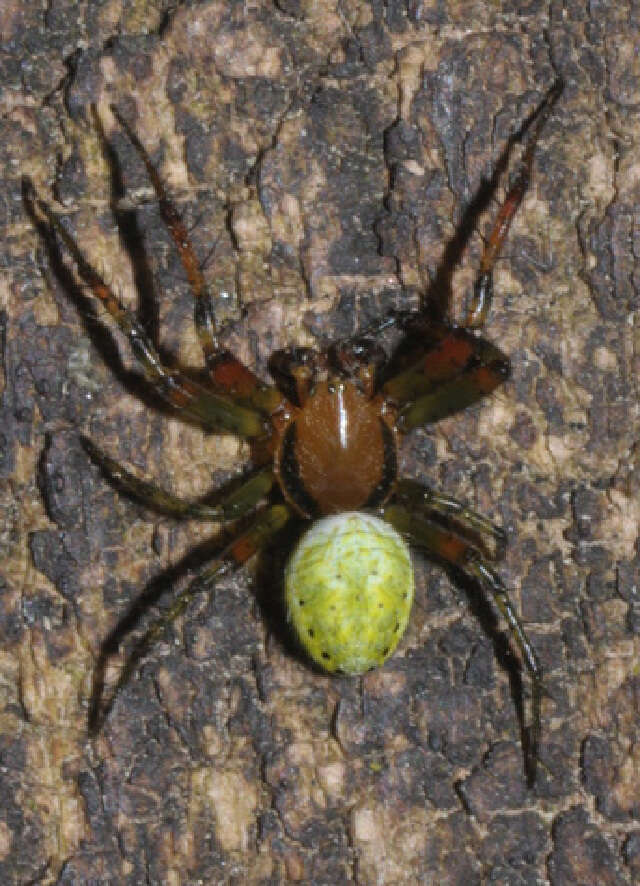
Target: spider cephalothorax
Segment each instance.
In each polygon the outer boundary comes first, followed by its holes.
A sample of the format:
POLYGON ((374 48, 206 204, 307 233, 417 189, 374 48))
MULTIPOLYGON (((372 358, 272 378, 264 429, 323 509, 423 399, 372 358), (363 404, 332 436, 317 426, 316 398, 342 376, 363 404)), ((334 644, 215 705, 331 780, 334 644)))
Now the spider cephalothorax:
POLYGON ((352 380, 342 375, 333 375, 314 384, 301 396, 299 405, 289 409, 287 419, 279 435, 274 462, 276 473, 286 500, 303 517, 314 518, 344 511, 380 507, 388 499, 397 475, 397 432, 395 426, 395 412, 382 394, 371 396, 352 380))
MULTIPOLYGON (((504 531, 462 504, 418 482, 397 477, 397 447, 403 434, 459 411, 490 393, 509 376, 509 361, 499 348, 475 334, 486 318, 492 294, 492 269, 529 182, 536 140, 563 86, 557 81, 511 140, 505 152, 517 141, 525 141, 522 159, 487 241, 464 326, 450 325, 440 297, 431 305, 426 294, 423 312, 386 317, 366 335, 342 342, 321 353, 298 348, 275 354, 269 366, 277 385, 266 384, 219 344, 212 295, 208 290, 186 230, 141 142, 116 109, 112 111, 146 165, 163 217, 178 250, 195 298, 195 321, 208 373, 208 384, 201 385, 165 365, 144 330, 86 258, 56 214, 36 196, 29 181, 24 183, 25 206, 46 238, 55 231, 74 258, 83 279, 129 339, 133 351, 154 391, 180 414, 212 431, 232 432, 252 442, 254 469, 243 483, 211 504, 185 501, 132 474, 85 440, 90 455, 121 488, 155 509, 177 516, 229 521, 255 513, 229 545, 177 597, 162 619, 152 625, 130 653, 108 703, 101 700, 106 659, 118 648, 117 631, 104 643, 96 673, 89 727, 95 732, 142 656, 199 591, 210 586, 222 571, 239 564, 270 543, 292 519, 317 521, 299 543, 287 567, 285 580, 287 612, 303 647, 326 670, 360 673, 383 662, 394 650, 407 624, 413 595, 413 578, 407 541, 466 578, 488 594, 506 620, 531 680, 531 716, 525 743, 528 778, 533 781, 540 730, 541 666, 491 561, 503 555, 504 531), (402 333, 402 343, 390 363, 379 344, 379 332, 392 325, 402 333)), ((94 110, 95 127, 103 135, 100 119, 94 110)))

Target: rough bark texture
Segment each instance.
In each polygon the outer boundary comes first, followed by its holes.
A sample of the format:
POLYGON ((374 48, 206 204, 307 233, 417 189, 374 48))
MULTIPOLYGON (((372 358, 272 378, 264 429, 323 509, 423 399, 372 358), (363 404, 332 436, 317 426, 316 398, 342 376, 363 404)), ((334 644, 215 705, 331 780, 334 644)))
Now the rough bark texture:
MULTIPOLYGON (((209 2, 126 0, 3 0, 0 12, 0 639, 0 882, 115 883, 629 884, 640 879, 640 629, 638 341, 640 174, 640 14, 636 3, 502 2, 493 0, 209 2), (127 349, 107 324, 91 316, 73 279, 35 231, 21 199, 20 176, 25 173, 66 218, 91 260, 139 313, 168 358, 198 366, 190 294, 137 157, 109 118, 108 105, 116 102, 154 156, 185 218, 229 326, 225 343, 263 374, 270 351, 286 344, 319 344, 354 331, 391 306, 409 306, 503 145, 559 73, 567 87, 539 145, 533 181, 496 272, 496 297, 487 332, 513 359, 513 378, 491 400, 404 441, 402 474, 427 479, 504 524, 510 536, 502 572, 548 674, 540 773, 533 791, 523 781, 518 682, 500 624, 436 568, 417 555, 417 600, 408 634, 396 656, 360 683, 319 675, 292 654, 276 621, 282 551, 220 582, 214 598, 199 600, 123 693, 98 739, 90 744, 85 730, 92 675, 101 642, 144 589, 166 591, 186 580, 194 561, 184 556, 217 529, 159 519, 116 493, 88 460, 78 440, 84 431, 109 453, 184 495, 196 496, 238 473, 247 454, 233 439, 208 436, 159 411, 139 394, 127 349), (116 182, 88 111, 96 104, 124 173, 126 189, 116 182)), ((491 207, 455 276, 455 316, 472 281, 491 207)))

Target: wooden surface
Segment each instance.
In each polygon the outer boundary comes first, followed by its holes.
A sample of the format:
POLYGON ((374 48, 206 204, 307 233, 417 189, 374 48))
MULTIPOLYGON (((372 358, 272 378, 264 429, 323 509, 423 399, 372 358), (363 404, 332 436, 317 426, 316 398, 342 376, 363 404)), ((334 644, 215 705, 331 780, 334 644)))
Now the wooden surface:
MULTIPOLYGON (((30 4, 5 0, 0 11, 0 393, 0 882, 105 883, 629 884, 640 878, 640 611, 638 536, 638 355, 640 88, 638 14, 632 4, 427 2, 102 2, 30 4), (489 402, 405 439, 402 475, 426 479, 507 527, 510 545, 501 570, 547 673, 540 774, 533 792, 523 782, 516 673, 500 625, 437 567, 416 555, 417 597, 407 637, 385 667, 359 682, 320 675, 293 655, 277 620, 283 550, 220 582, 214 598, 198 601, 121 696, 101 735, 91 744, 85 732, 92 674, 103 640, 144 589, 170 591, 186 581, 193 561, 184 557, 217 529, 158 518, 119 495, 89 461, 78 439, 85 432, 114 457, 183 495, 196 496, 239 473, 247 453, 234 439, 208 436, 160 412, 140 397, 128 351, 111 327, 87 313, 82 291, 37 235, 21 201, 20 176, 26 173, 68 221, 90 259, 140 315, 168 359, 199 366, 190 294, 139 162, 108 114, 117 103, 152 153, 188 224, 228 327, 225 343, 262 374, 273 349, 294 343, 318 346, 362 327, 386 308, 415 306, 417 289, 436 269, 462 215, 505 143, 559 73, 567 85, 538 150, 532 187, 518 215, 496 275, 496 297, 486 334, 512 356, 514 376, 489 402), (119 188, 87 111, 96 104, 127 186, 119 188)), ((453 315, 459 316, 483 243, 476 232, 454 279, 453 315)))

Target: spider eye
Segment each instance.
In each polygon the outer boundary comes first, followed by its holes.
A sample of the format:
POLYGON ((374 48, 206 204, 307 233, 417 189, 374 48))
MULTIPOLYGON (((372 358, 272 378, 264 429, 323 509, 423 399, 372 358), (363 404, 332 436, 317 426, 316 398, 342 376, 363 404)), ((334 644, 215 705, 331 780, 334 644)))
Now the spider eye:
POLYGON ((351 512, 325 518, 315 523, 299 542, 287 566, 285 574, 285 594, 288 617, 301 644, 312 659, 325 670, 359 674, 379 665, 393 652, 406 627, 413 599, 414 581, 409 549, 397 531, 380 519, 364 513, 351 512))

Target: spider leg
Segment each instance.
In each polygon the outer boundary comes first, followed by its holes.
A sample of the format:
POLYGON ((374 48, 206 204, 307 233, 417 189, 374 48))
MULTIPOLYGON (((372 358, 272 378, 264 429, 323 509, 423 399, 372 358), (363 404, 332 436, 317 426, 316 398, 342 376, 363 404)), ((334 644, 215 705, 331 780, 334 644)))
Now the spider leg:
POLYGON ((106 667, 109 660, 117 651, 120 645, 121 627, 130 625, 130 616, 126 617, 111 633, 103 645, 95 668, 88 721, 89 735, 95 735, 99 732, 119 694, 129 681, 139 663, 172 623, 183 613, 194 597, 204 591, 212 592, 217 578, 242 564, 265 547, 283 528, 292 516, 286 505, 278 504, 269 507, 258 514, 251 525, 239 535, 198 575, 178 595, 172 604, 147 630, 135 644, 128 655, 117 680, 107 699, 103 701, 106 667))
POLYGON ((543 689, 543 673, 536 651, 528 638, 523 626, 510 601, 504 584, 479 551, 462 538, 427 518, 417 517, 403 505, 391 504, 385 508, 383 517, 411 542, 446 564, 459 570, 491 597, 495 605, 504 618, 530 677, 531 683, 531 720, 526 728, 525 757, 527 779, 530 786, 534 783, 538 757, 538 750, 541 732, 541 700, 543 689))
POLYGON ((484 250, 464 328, 453 328, 440 321, 430 322, 428 315, 420 315, 414 320, 403 321, 408 328, 408 340, 398 373, 392 376, 383 384, 382 391, 400 406, 398 428, 407 431, 417 426, 432 423, 470 405, 490 393, 508 377, 510 369, 508 359, 498 347, 474 336, 469 330, 483 326, 489 308, 493 290, 492 277, 494 264, 499 256, 511 223, 529 184, 535 148, 540 134, 563 88, 562 82, 558 79, 541 102, 511 139, 503 154, 506 163, 512 145, 528 136, 527 144, 514 180, 500 209, 484 250))
POLYGON ((479 328, 484 325, 491 303, 493 292, 493 267, 500 254, 514 216, 518 209, 530 183, 534 153, 539 136, 553 108, 563 89, 563 82, 557 79, 541 102, 510 141, 519 141, 527 134, 527 143, 518 168, 507 193, 505 200, 500 208, 485 246, 474 288, 473 294, 466 314, 465 325, 469 328, 479 328))
POLYGON ((497 346, 462 328, 449 327, 443 324, 425 324, 420 316, 416 324, 423 334, 423 342, 419 350, 420 354, 408 368, 387 380, 382 387, 382 393, 400 406, 397 427, 404 432, 421 425, 430 424, 465 408, 490 393, 508 378, 510 371, 510 361, 497 346))
POLYGON ((139 501, 150 509, 177 518, 195 518, 203 520, 227 522, 239 518, 255 507, 270 491, 275 481, 275 477, 270 469, 263 469, 249 477, 237 488, 223 496, 219 504, 208 504, 203 501, 189 501, 169 493, 153 483, 141 479, 100 450, 90 439, 83 437, 82 441, 91 458, 117 487, 131 497, 139 501))
POLYGON ((117 108, 111 105, 112 112, 141 158, 157 197, 161 216, 176 246, 194 297, 194 315, 197 332, 211 379, 216 389, 223 393, 228 393, 250 405, 270 413, 275 410, 281 400, 277 389, 264 383, 229 351, 220 346, 211 293, 206 283, 187 230, 167 192, 160 176, 139 138, 117 108))
POLYGON ((75 240, 46 202, 38 198, 29 179, 23 179, 23 194, 30 212, 34 217, 36 207, 45 217, 49 225, 59 236, 74 259, 80 275, 128 339, 132 351, 143 369, 148 380, 161 397, 184 416, 203 425, 208 429, 229 431, 248 438, 262 436, 265 432, 265 420, 259 411, 237 404, 232 396, 208 391, 201 386, 177 372, 166 367, 142 327, 101 276, 88 262, 75 240))
POLYGON ((503 558, 507 535, 503 529, 459 501, 432 488, 412 480, 398 480, 394 490, 394 500, 408 509, 413 513, 417 513, 464 537, 468 537, 471 543, 480 549, 488 559, 497 560, 503 558))

